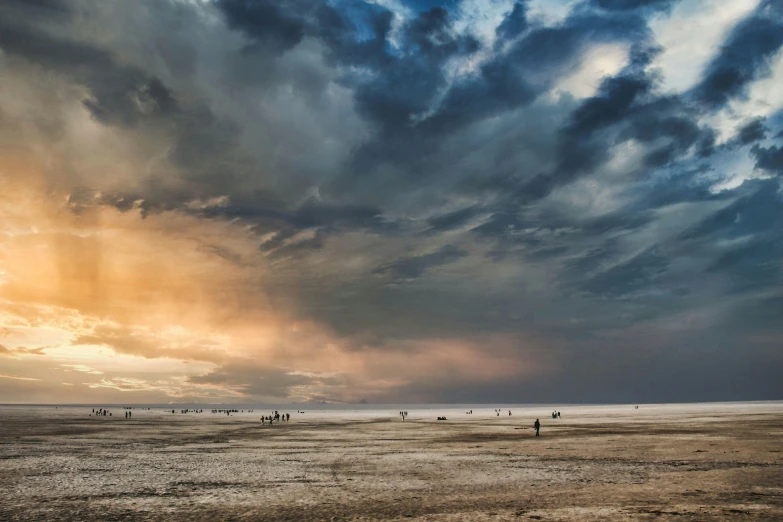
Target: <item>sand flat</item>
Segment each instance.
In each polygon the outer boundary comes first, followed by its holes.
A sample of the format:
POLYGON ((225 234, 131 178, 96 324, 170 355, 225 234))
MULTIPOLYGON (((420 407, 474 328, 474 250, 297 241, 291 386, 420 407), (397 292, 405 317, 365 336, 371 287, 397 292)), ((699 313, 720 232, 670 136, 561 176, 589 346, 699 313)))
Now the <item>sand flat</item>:
POLYGON ((404 424, 391 409, 292 412, 291 422, 261 426, 260 411, 230 416, 134 410, 134 420, 124 420, 122 409, 113 407, 114 417, 89 417, 90 407, 0 407, 0 520, 629 520, 728 520, 783 520, 783 402, 745 403, 633 406, 562 406, 562 419, 549 418, 550 407, 501 407, 501 417, 490 407, 473 407, 474 415, 465 415, 465 408, 435 407, 412 409, 404 424), (537 416, 543 422, 541 437, 536 438, 530 426, 537 416), (444 414, 448 421, 434 420, 444 414))

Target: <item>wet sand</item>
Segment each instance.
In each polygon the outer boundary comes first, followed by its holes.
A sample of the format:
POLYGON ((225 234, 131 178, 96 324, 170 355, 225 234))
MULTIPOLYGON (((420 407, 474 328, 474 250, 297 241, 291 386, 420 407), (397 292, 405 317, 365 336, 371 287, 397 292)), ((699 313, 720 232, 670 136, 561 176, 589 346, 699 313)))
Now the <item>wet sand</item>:
POLYGON ((513 408, 514 416, 496 416, 491 407, 474 408, 473 416, 456 409, 413 410, 404 424, 391 410, 292 413, 291 422, 261 426, 260 411, 232 416, 134 410, 133 420, 124 420, 124 410, 112 407, 113 417, 88 417, 91 408, 36 408, 0 407, 0 520, 434 520, 783 520, 783 403, 765 403, 665 406, 561 407, 563 419, 551 420, 549 408, 513 408), (541 437, 535 438, 531 425, 537 416, 542 423, 541 437), (448 421, 434 420, 444 414, 448 421))

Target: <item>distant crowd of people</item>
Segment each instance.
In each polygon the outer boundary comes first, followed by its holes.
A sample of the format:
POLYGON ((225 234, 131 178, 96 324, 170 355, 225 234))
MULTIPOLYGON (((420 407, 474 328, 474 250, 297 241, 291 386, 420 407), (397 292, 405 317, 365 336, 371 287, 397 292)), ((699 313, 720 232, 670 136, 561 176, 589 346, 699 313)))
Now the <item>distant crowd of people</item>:
MULTIPOLYGON (((494 411, 496 414, 496 416, 500 416, 501 410, 500 408, 496 409, 494 411)), ((508 416, 512 416, 512 414, 511 410, 508 410, 508 416)), ((472 415, 472 410, 470 412, 472 415)))
MULTIPOLYGON (((271 425, 275 422, 290 422, 291 413, 282 413, 276 410, 271 414, 263 416, 260 418, 262 425, 269 423, 271 425)), ((105 408, 93 408, 90 416, 112 416, 112 412, 105 408)), ((210 413, 231 415, 233 413, 245 413, 245 410, 231 409, 213 409, 210 413)), ((125 419, 132 419, 132 411, 135 407, 123 407, 125 419)), ((196 413, 194 414, 203 413, 203 409, 181 409, 180 414, 196 413)), ((536 419, 533 425, 535 432, 535 436, 540 436, 540 430, 541 426, 540 419, 536 419)), ((552 419, 561 419, 561 411, 555 410, 551 412, 552 419)), ((398 411, 399 415, 403 422, 409 415, 408 411, 398 411)), ((499 408, 493 410, 497 417, 501 415, 502 410, 499 408)), ((444 416, 438 416, 437 421, 445 421, 448 419, 444 416)), ((473 410, 466 411, 466 415, 473 415, 473 410)), ((145 407, 137 409, 149 410, 152 408, 145 407)), ((508 416, 512 416, 512 411, 508 409, 508 416)), ((248 409, 247 413, 254 413, 254 410, 248 409)), ((303 414, 305 411, 297 410, 297 413, 303 414)), ((637 404, 634 409, 640 409, 637 404)), ((171 413, 177 412, 172 408, 171 413)))
POLYGON ((268 422, 271 426, 274 422, 278 422, 282 421, 285 422, 290 422, 290 413, 286 413, 282 414, 275 410, 273 414, 268 416, 261 416, 262 425, 268 422))
POLYGON ((99 416, 112 416, 112 413, 106 409, 100 408, 96 411, 95 407, 92 410, 92 414, 90 414, 90 416, 94 415, 99 416))
POLYGON ((225 413, 228 417, 232 413, 238 413, 241 411, 234 409, 213 409, 210 413, 217 414, 221 414, 225 413))
MULTIPOLYGON (((88 416, 112 416, 112 412, 105 408, 92 408, 91 412, 88 416)), ((124 419, 132 419, 132 409, 150 410, 152 408, 146 407, 130 407, 124 406, 122 410, 126 410, 124 413, 124 419)))

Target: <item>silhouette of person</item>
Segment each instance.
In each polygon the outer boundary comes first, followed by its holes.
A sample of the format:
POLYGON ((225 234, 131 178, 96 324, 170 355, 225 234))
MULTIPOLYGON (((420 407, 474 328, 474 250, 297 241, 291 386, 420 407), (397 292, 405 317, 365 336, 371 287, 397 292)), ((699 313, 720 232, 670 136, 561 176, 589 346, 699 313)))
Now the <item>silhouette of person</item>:
POLYGON ((540 426, 541 426, 539 419, 536 419, 534 426, 536 433, 537 438, 539 435, 540 426))

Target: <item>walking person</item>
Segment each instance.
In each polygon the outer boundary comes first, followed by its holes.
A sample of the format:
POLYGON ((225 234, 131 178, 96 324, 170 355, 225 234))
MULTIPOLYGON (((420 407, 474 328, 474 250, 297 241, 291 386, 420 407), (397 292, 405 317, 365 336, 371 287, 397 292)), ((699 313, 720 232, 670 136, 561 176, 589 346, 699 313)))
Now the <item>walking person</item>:
POLYGON ((539 419, 536 419, 535 424, 534 422, 534 427, 536 434, 535 436, 538 437, 539 435, 540 426, 541 426, 539 419))

